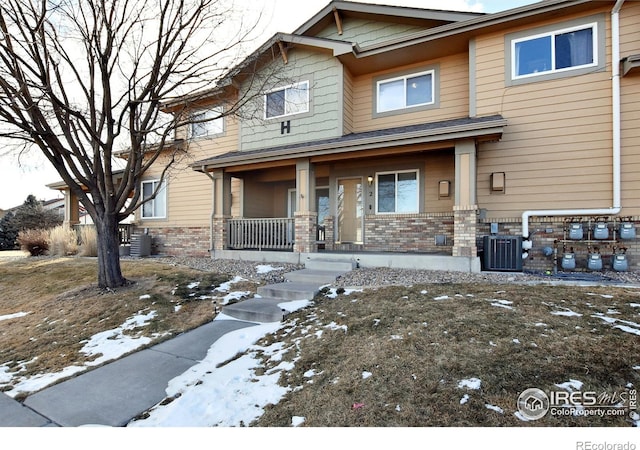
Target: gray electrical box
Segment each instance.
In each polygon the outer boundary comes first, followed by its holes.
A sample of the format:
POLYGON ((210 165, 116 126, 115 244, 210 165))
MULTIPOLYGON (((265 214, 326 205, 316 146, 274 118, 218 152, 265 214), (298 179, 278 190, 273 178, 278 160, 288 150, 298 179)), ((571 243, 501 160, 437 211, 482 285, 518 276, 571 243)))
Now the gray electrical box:
POLYGON ((629 222, 630 223, 622 223, 620 226, 619 231, 619 235, 621 239, 625 239, 626 240, 631 239, 635 239, 636 237, 636 230, 634 224, 629 222))
POLYGON ((626 254, 614 254, 612 257, 612 266, 613 270, 620 272, 623 272, 628 270, 628 262, 626 254))
POLYGON ((601 254, 597 253, 593 253, 588 255, 588 269, 590 270, 597 271, 602 270, 603 266, 601 254))
POLYGON ((562 269, 567 270, 574 270, 576 267, 575 253, 565 253, 562 258, 561 265, 562 269))
POLYGON ((609 237, 609 229, 606 223, 603 222, 599 222, 595 224, 594 231, 594 238, 597 239, 608 239, 609 237))
POLYGON ((570 224, 569 234, 569 238, 573 240, 579 240, 583 238, 583 228, 582 224, 578 223, 574 223, 570 224))

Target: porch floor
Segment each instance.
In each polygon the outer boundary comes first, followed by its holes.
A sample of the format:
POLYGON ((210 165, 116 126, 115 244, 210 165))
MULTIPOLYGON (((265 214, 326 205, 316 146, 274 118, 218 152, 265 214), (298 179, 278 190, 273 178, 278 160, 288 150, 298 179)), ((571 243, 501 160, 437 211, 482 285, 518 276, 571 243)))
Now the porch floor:
POLYGON ((480 257, 451 256, 450 254, 442 252, 434 253, 405 253, 377 252, 323 251, 308 253, 286 252, 280 251, 224 250, 214 250, 210 253, 213 259, 230 259, 270 263, 287 263, 304 265, 307 261, 314 260, 347 261, 364 268, 383 267, 406 269, 454 271, 460 272, 477 273, 481 271, 480 257))

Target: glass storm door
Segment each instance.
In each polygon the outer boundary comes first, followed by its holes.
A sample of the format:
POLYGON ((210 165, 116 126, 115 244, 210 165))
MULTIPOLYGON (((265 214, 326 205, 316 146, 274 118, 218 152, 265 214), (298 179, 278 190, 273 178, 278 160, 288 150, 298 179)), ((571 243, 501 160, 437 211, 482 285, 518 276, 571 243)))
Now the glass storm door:
POLYGON ((338 179, 337 200, 338 232, 338 241, 342 243, 362 243, 363 239, 363 199, 362 178, 338 179))

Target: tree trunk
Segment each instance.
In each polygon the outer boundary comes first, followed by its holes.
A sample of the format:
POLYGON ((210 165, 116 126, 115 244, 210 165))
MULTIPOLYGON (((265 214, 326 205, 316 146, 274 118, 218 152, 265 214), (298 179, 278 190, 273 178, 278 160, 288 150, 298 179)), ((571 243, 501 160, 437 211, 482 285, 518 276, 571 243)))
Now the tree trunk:
POLYGON ((118 222, 114 215, 105 214, 101 220, 96 221, 97 241, 98 267, 98 284, 100 288, 115 288, 120 287, 126 284, 126 279, 123 277, 120 263, 118 222))

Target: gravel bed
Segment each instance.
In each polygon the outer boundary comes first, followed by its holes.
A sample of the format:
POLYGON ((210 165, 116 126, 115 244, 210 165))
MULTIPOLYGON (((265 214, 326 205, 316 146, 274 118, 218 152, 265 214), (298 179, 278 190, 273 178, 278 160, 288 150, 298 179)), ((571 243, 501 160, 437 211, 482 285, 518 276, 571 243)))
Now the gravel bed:
POLYGON ((165 258, 156 258, 156 260, 168 264, 185 266, 195 269, 209 272, 224 273, 233 276, 240 276, 251 281, 260 282, 266 284, 271 284, 285 281, 284 274, 304 268, 302 266, 293 264, 279 263, 273 263, 233 260, 204 258, 186 257, 169 257, 165 258), (258 272, 260 268, 268 270, 262 273, 258 272))
MULTIPOLYGON (((359 268, 340 276, 332 286, 339 287, 373 287, 389 285, 406 285, 440 283, 491 283, 502 284, 506 283, 575 282, 587 282, 607 284, 617 284, 640 285, 640 272, 616 272, 610 271, 595 273, 574 272, 570 273, 559 273, 555 275, 546 275, 541 273, 515 272, 491 272, 473 273, 438 271, 385 268, 359 268)), ((215 260, 208 258, 197 258, 173 257, 171 258, 157 258, 162 262, 186 266, 200 270, 238 275, 250 280, 262 282, 266 284, 276 283, 285 281, 283 276, 285 273, 305 268, 301 265, 278 263, 267 263, 233 260, 215 260), (270 266, 277 269, 264 273, 258 273, 258 266, 270 266)))
POLYGON ((336 287, 356 287, 394 285, 406 285, 440 283, 493 283, 497 284, 514 283, 529 283, 527 284, 565 282, 607 284, 615 284, 640 285, 640 273, 632 272, 620 273, 616 272, 586 273, 575 272, 571 273, 559 273, 555 275, 548 275, 540 273, 514 272, 491 272, 473 273, 383 268, 359 268, 343 275, 336 281, 336 287))

